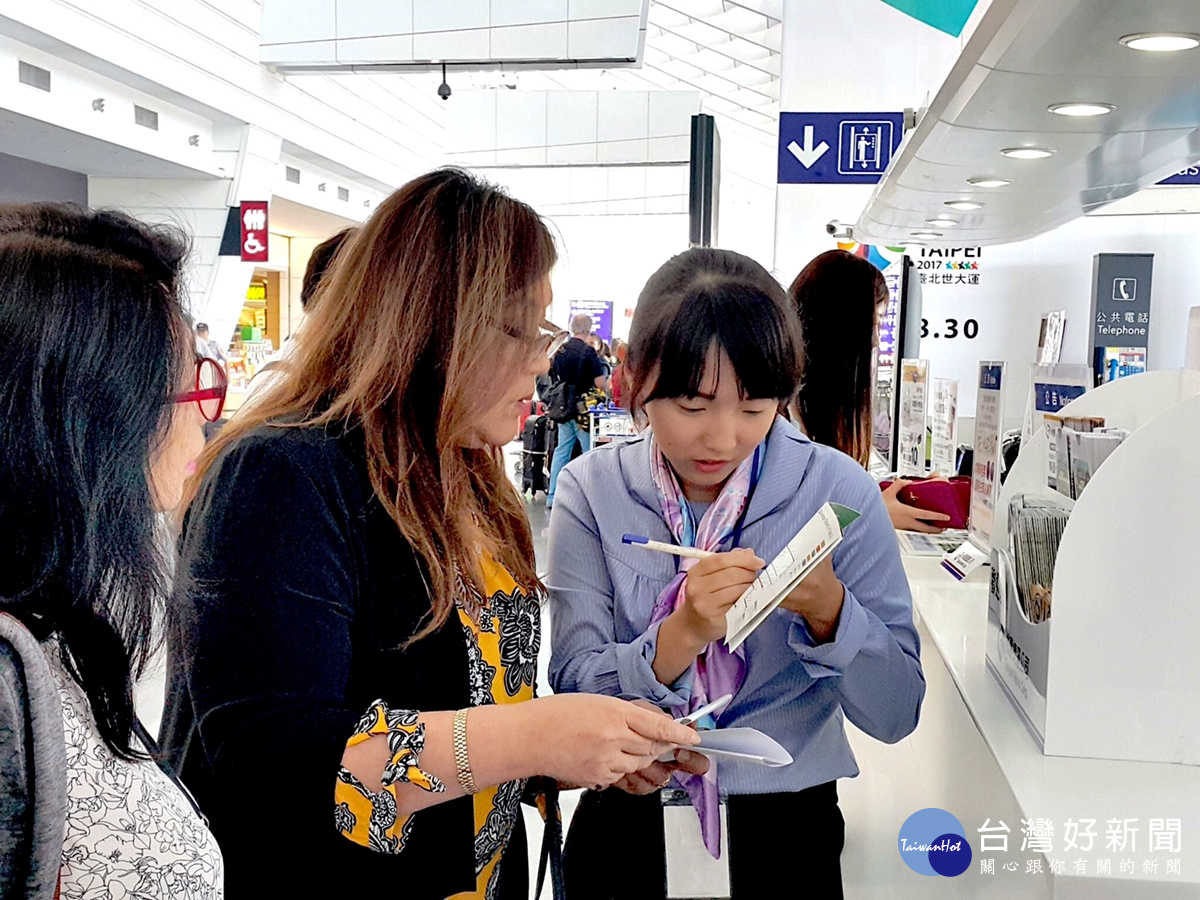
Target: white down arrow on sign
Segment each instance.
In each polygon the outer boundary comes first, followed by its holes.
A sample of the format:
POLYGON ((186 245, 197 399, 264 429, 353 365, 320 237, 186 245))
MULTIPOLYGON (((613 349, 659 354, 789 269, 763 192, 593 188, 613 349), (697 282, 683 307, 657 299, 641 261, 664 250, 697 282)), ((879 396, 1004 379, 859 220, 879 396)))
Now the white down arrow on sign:
POLYGON ((814 126, 808 125, 804 127, 804 146, 799 145, 794 139, 788 144, 787 149, 805 168, 810 168, 829 150, 829 146, 824 140, 815 147, 813 146, 814 136, 814 126))

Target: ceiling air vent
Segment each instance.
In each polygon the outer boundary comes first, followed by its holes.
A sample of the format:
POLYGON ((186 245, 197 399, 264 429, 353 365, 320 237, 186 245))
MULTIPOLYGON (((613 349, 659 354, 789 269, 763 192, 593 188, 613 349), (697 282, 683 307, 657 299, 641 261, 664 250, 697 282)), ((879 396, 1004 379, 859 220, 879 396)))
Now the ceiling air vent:
POLYGON ((134 105, 135 120, 135 124, 157 131, 159 126, 158 121, 158 113, 152 110, 140 106, 134 105))
POLYGON ((349 192, 348 188, 342 187, 338 187, 337 193, 339 201, 349 201, 349 192))
POLYGON ((46 92, 51 91, 51 71, 19 60, 19 82, 46 92))
POLYGON ((287 166, 285 168, 285 173, 286 181, 291 183, 298 184, 300 183, 300 171, 297 167, 287 166))

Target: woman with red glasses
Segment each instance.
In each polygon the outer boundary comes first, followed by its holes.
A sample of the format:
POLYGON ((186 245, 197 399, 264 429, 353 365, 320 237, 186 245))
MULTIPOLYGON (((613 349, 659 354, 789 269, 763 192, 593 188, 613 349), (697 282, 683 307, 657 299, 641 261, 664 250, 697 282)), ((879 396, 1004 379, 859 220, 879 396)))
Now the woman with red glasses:
POLYGON ((172 773, 153 762, 156 747, 134 712, 133 685, 160 642, 171 567, 160 514, 175 508, 204 444, 203 423, 220 417, 225 376, 212 360, 195 360, 191 331, 179 298, 186 244, 174 232, 151 228, 122 214, 49 204, 0 206, 0 468, 0 897, 12 898, 119 896, 219 899, 223 893, 223 862, 212 835, 172 773))

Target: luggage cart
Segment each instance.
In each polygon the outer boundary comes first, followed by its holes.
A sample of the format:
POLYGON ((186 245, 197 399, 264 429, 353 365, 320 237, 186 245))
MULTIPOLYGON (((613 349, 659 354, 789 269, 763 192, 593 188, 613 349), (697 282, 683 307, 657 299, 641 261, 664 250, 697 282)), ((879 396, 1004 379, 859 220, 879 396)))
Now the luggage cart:
POLYGON ((590 420, 591 446, 594 448, 600 444, 629 439, 636 436, 633 419, 628 411, 614 407, 594 407, 589 410, 590 420))

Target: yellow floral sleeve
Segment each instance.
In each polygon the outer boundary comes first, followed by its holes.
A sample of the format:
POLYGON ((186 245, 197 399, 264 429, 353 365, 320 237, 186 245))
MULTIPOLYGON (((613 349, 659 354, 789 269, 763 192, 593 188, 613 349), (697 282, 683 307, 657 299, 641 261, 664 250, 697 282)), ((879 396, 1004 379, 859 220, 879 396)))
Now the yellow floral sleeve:
POLYGON ((410 710, 392 710, 381 700, 376 700, 359 721, 346 747, 354 746, 376 735, 387 735, 390 758, 381 776, 382 790, 376 793, 361 783, 344 767, 340 767, 335 788, 335 824, 340 833, 354 842, 379 852, 398 854, 404 849, 412 826, 412 816, 400 816, 396 805, 396 784, 408 783, 435 793, 445 791, 444 783, 420 768, 419 757, 424 747, 425 727, 418 720, 418 713, 410 710))

